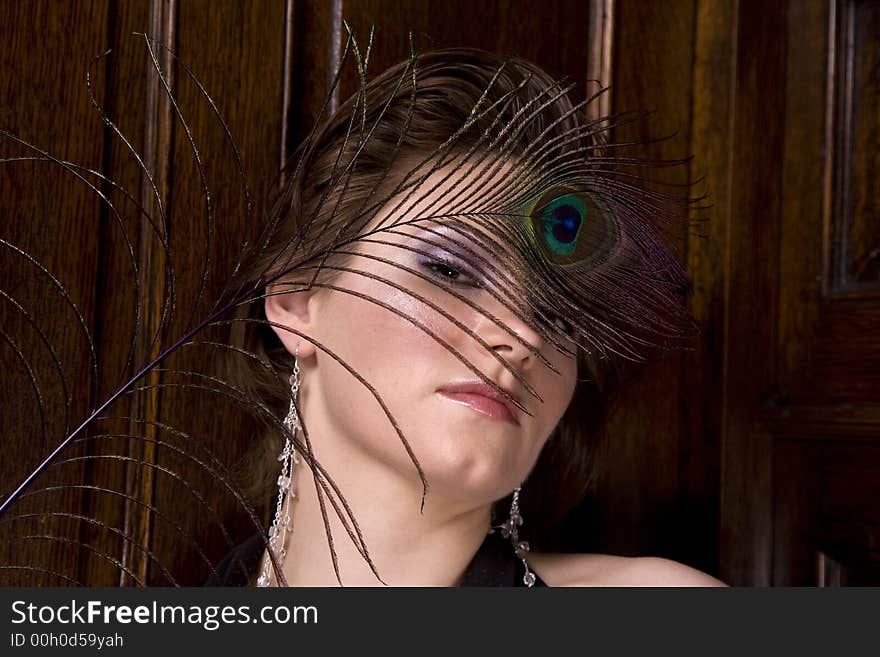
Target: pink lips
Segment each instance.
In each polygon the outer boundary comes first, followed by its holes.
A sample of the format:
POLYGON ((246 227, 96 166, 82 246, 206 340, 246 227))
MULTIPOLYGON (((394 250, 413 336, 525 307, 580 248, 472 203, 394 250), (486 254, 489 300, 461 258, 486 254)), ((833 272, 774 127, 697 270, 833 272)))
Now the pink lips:
POLYGON ((454 401, 469 406, 474 410, 488 416, 493 419, 519 424, 518 418, 520 411, 514 404, 490 386, 479 381, 446 385, 437 392, 454 401))

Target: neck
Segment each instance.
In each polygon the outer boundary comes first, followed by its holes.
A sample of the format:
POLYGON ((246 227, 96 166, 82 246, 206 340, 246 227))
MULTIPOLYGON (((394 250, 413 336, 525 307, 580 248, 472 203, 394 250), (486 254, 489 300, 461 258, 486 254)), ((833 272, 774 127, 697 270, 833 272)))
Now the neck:
POLYGON ((356 536, 359 529, 368 555, 381 581, 349 535, 328 497, 324 494, 324 506, 336 556, 336 569, 333 562, 328 534, 312 471, 301 458, 294 473, 295 498, 288 500, 293 529, 287 538, 287 555, 284 561, 283 572, 288 586, 338 587, 340 581, 346 586, 427 586, 453 586, 458 583, 486 535, 490 520, 490 506, 458 510, 429 493, 421 512, 421 488, 410 481, 397 481, 386 472, 368 473, 366 463, 336 469, 328 467, 329 472, 358 473, 358 477, 334 476, 334 480, 345 497, 358 528, 348 518, 348 524, 356 536))

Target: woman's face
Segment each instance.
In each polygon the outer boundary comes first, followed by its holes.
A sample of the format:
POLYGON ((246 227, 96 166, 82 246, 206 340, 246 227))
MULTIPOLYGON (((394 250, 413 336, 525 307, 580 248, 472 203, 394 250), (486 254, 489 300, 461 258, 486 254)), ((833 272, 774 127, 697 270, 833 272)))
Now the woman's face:
MULTIPOLYGON (((267 318, 303 332, 344 361, 374 388, 408 441, 425 474, 430 490, 429 499, 437 495, 466 504, 485 504, 503 497, 523 481, 572 398, 577 371, 575 358, 561 353, 507 308, 480 282, 481 274, 445 250, 417 239, 439 240, 426 227, 461 241, 461 235, 442 222, 418 223, 375 234, 348 250, 358 252, 343 265, 354 271, 342 271, 305 300, 300 293, 267 298, 267 318), (520 401, 532 416, 488 398, 489 390, 468 390, 468 384, 485 385, 463 360, 520 401), (544 400, 533 398, 497 357, 510 365, 544 400), (560 373, 553 372, 517 340, 517 336, 540 352, 560 373), (446 292, 453 290, 474 307, 446 292), (488 349, 467 333, 468 329, 481 339, 488 349)), ((288 331, 277 331, 291 353, 299 348, 303 378, 301 408, 317 457, 326 467, 329 459, 363 469, 363 462, 410 482, 421 492, 417 470, 379 403, 366 387, 326 353, 288 331)), ((391 203, 371 223, 407 220, 422 216, 445 186, 441 187, 397 217, 391 215, 391 203)), ((437 171, 424 185, 429 189, 444 176, 437 171)), ((496 184, 504 184, 501 171, 496 184)))

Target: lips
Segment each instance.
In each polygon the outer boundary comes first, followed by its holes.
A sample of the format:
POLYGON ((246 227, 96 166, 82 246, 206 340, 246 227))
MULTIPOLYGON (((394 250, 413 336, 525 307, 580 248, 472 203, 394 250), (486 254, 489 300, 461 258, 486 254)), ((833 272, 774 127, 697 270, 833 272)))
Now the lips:
POLYGON ((520 410, 511 402, 489 385, 479 381, 450 384, 438 390, 440 394, 453 401, 467 406, 478 412, 498 421, 503 421, 518 425, 520 410))

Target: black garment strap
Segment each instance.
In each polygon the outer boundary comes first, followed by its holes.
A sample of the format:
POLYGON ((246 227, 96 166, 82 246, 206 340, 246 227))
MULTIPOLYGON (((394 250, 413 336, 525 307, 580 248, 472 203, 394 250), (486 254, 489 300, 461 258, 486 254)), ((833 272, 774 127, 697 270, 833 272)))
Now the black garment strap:
POLYGON ((216 567, 216 574, 212 573, 206 582, 204 586, 218 586, 245 587, 249 585, 252 578, 258 570, 266 544, 259 532, 237 546, 226 555, 216 567))
MULTIPOLYGON (((525 571, 522 561, 515 556, 512 545, 497 532, 488 534, 465 572, 461 586, 466 587, 524 587, 523 578, 525 571)), ((248 586, 254 577, 259 567, 265 547, 265 543, 260 534, 256 534, 226 555, 216 568, 216 575, 212 574, 204 586, 248 586)), ((534 587, 545 587, 545 584, 537 575, 534 587)))
MULTIPOLYGON (((467 569, 460 586, 467 587, 524 587, 525 568, 521 560, 515 556, 511 543, 496 531, 488 534, 467 569)), ((536 575, 534 587, 547 587, 546 583, 536 575)))

